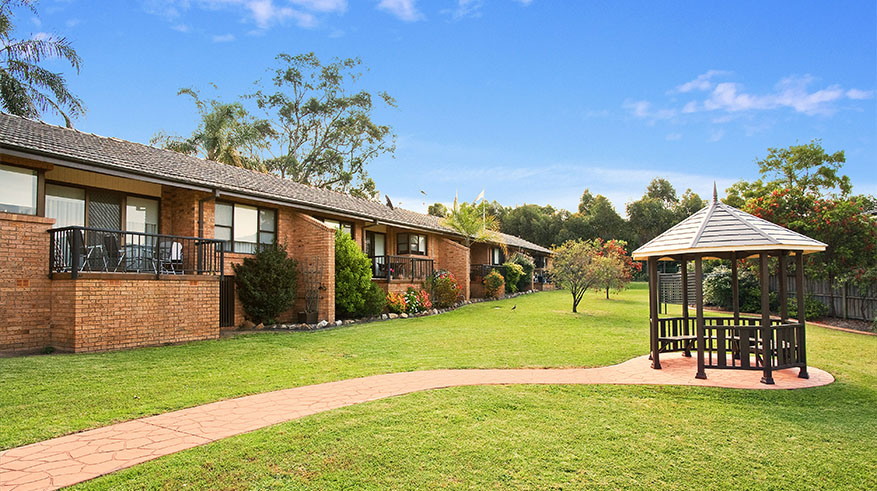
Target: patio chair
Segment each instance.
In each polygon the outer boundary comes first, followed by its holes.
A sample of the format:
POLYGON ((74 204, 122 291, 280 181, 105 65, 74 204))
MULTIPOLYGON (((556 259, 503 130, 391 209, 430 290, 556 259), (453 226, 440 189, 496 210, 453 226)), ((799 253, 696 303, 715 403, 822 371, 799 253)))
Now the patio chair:
POLYGON ((107 267, 108 272, 111 265, 114 273, 121 267, 125 259, 125 250, 121 248, 117 234, 104 234, 103 239, 103 245, 105 256, 105 263, 107 267))
POLYGON ((87 236, 83 230, 73 229, 71 233, 66 235, 66 239, 68 243, 67 249, 70 253, 79 255, 79 267, 78 272, 85 271, 87 267, 90 272, 94 270, 92 263, 96 261, 102 262, 106 271, 107 266, 106 258, 103 252, 103 244, 88 244, 86 240, 87 236), (78 250, 74 250, 74 238, 73 234, 79 234, 79 243, 80 245, 78 250))
POLYGON ((183 274, 182 259, 182 244, 178 242, 166 241, 160 241, 158 249, 158 274, 183 274))

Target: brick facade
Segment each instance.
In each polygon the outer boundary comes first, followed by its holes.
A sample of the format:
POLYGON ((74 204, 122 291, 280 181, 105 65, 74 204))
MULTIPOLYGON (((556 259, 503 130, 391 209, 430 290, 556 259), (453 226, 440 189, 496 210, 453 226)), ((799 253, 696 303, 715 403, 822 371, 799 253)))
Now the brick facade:
POLYGON ((448 270, 457 278, 458 282, 463 288, 463 298, 467 301, 470 297, 470 283, 469 279, 470 265, 470 249, 465 246, 447 238, 439 237, 437 241, 437 255, 434 268, 448 270))
POLYGON ((38 217, 0 213, 0 319, 0 351, 23 351, 40 349, 51 344, 50 324, 51 320, 51 282, 48 277, 49 264, 50 237, 47 231, 55 220, 38 217))
POLYGON ((160 279, 126 279, 123 274, 117 274, 118 279, 81 277, 77 279, 53 279, 52 345, 64 351, 93 352, 219 338, 219 282, 216 276, 164 276, 160 279))

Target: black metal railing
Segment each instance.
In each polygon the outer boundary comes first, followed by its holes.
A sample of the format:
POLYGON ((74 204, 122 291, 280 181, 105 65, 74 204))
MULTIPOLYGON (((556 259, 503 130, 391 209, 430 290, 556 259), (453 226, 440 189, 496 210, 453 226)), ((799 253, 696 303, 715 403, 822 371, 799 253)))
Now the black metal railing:
MULTIPOLYGON (((753 317, 741 317, 736 324, 733 317, 704 317, 704 336, 705 368, 715 368, 762 369, 764 365, 764 340, 762 336, 761 318, 753 317)), ((778 369, 803 366, 805 358, 800 342, 803 336, 802 326, 796 322, 783 322, 777 318, 770 318, 771 325, 768 342, 768 351, 772 368, 778 369)), ((691 316, 686 319, 681 317, 661 318, 658 323, 659 332, 658 337, 661 352, 687 352, 696 350, 696 317, 691 316)))
POLYGON ((534 283, 543 284, 548 284, 552 283, 550 272, 547 268, 536 268, 534 271, 534 283))
POLYGON ((470 267, 470 281, 478 281, 488 275, 493 271, 497 271, 499 274, 503 274, 504 266, 502 265, 478 264, 471 264, 470 267))
POLYGON ((434 273, 434 263, 433 259, 422 258, 407 256, 384 255, 371 257, 373 274, 373 278, 381 278, 389 280, 424 280, 434 273))
POLYGON ((221 274, 224 266, 223 244, 220 240, 73 226, 49 230, 50 236, 50 273, 70 273, 73 278, 84 272, 145 273, 159 275, 198 274, 221 274))

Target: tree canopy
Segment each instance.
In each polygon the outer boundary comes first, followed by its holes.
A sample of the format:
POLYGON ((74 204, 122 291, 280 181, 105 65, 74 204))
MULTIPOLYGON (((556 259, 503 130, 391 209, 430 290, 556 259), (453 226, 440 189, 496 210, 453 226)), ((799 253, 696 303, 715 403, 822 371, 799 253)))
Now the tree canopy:
POLYGON ((473 243, 488 242, 502 243, 499 233, 499 224, 496 218, 486 213, 486 203, 482 202, 481 205, 465 202, 459 203, 455 197, 452 209, 447 214, 443 220, 444 224, 462 235, 464 245, 469 248, 473 243))
POLYGON ((1 0, 0 5, 0 87, 0 105, 6 113, 34 119, 38 119, 42 113, 49 112, 60 115, 65 121, 66 127, 72 127, 72 119, 81 116, 86 111, 83 102, 68 90, 66 79, 62 73, 49 70, 40 65, 47 60, 58 59, 68 62, 78 75, 82 61, 67 38, 50 34, 30 39, 13 39, 14 22, 14 8, 24 8, 36 14, 36 0, 1 0))

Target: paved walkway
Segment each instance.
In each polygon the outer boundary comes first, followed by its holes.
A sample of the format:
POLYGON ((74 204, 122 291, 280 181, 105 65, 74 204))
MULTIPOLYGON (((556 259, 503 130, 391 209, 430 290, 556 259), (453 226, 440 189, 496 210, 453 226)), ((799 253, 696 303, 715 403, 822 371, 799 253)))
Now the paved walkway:
POLYGON ((646 355, 615 366, 585 369, 502 369, 434 370, 385 374, 276 391, 217 402, 86 431, 0 452, 0 490, 55 489, 84 481, 166 455, 275 424, 337 408, 412 392, 457 386, 521 384, 615 384, 682 385, 751 389, 793 389, 820 386, 833 382, 834 378, 827 372, 811 367, 809 380, 797 378, 797 369, 774 372, 775 386, 760 385, 760 372, 735 370, 707 370, 708 380, 694 379, 694 358, 684 358, 674 354, 662 357, 663 370, 651 370, 646 355))

